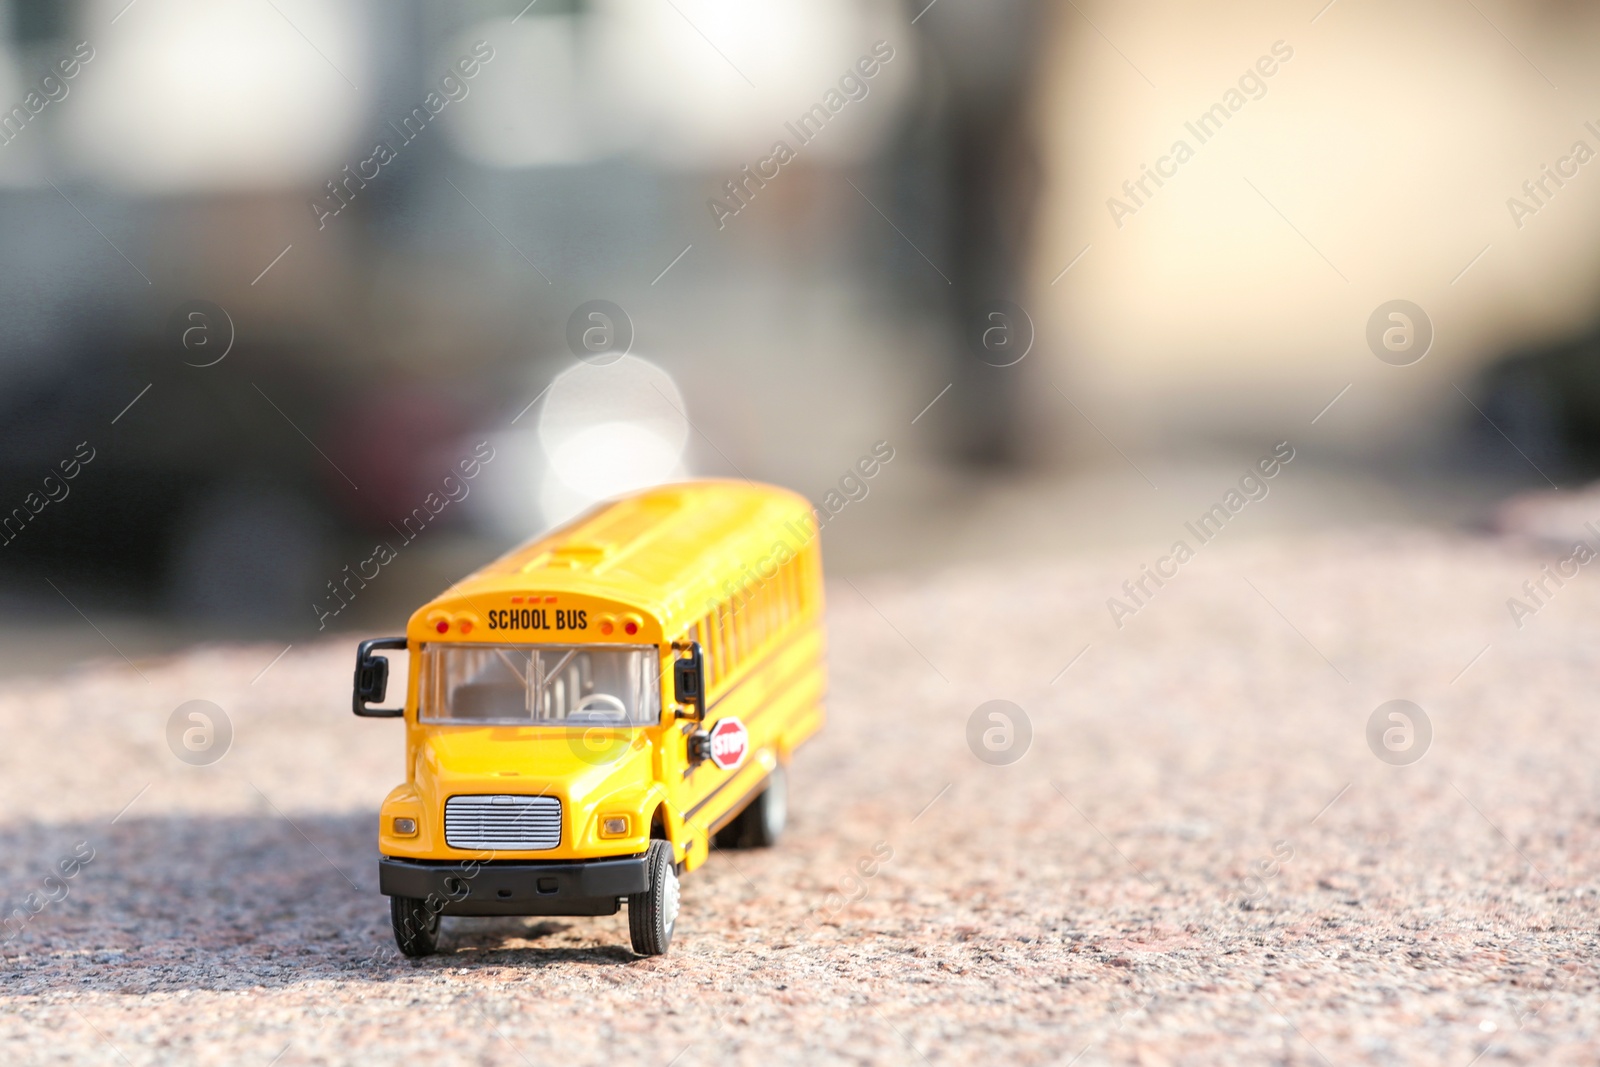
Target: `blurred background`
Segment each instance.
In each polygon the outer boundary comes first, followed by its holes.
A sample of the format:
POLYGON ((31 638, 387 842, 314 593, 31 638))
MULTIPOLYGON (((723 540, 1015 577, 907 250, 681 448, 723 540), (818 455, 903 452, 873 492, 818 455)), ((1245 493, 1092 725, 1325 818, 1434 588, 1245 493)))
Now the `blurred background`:
POLYGON ((1568 0, 1449 2, 1086 0, 475 0, 0 0, 0 592, 8 624, 0 671, 31 671, 91 655, 150 655, 199 639, 398 631, 411 607, 496 554, 618 491, 682 476, 746 477, 789 485, 833 512, 824 550, 836 575, 1102 551, 1138 566, 1282 440, 1298 457, 1236 537, 1337 525, 1430 524, 1560 536, 1587 498, 1523 495, 1577 490, 1600 469, 1600 69, 1600 9, 1568 0), (851 473, 883 441, 894 456, 871 480, 851 473))

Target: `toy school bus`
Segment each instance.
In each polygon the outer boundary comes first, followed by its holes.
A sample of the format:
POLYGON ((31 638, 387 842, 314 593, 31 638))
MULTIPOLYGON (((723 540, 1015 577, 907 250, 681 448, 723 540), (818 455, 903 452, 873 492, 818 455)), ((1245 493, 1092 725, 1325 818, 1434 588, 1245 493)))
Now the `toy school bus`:
POLYGON ((357 652, 354 714, 405 719, 407 780, 383 801, 379 825, 380 889, 390 897, 395 941, 407 956, 437 951, 440 915, 595 916, 615 914, 626 900, 633 950, 646 956, 666 952, 678 917, 679 875, 704 863, 712 846, 769 846, 784 828, 787 804, 785 768, 794 750, 822 726, 825 681, 822 577, 815 519, 807 501, 786 491, 747 483, 695 482, 654 488, 599 507, 464 579, 410 616, 405 637, 364 641, 357 652), (389 662, 377 651, 404 649, 410 659, 405 707, 383 708, 389 662))

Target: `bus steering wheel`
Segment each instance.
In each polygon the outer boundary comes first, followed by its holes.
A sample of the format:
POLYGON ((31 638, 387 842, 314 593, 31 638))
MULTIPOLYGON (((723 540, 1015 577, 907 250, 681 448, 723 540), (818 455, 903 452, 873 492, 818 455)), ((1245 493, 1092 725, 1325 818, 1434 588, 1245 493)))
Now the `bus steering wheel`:
POLYGON ((594 706, 597 705, 615 713, 617 717, 626 720, 628 714, 626 706, 619 698, 611 694, 596 692, 583 697, 574 709, 574 715, 593 710, 594 706))

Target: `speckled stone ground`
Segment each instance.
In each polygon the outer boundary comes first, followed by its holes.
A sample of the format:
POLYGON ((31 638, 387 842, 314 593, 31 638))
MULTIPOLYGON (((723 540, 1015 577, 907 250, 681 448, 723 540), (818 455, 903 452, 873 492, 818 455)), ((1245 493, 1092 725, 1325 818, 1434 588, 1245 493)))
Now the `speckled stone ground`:
POLYGON ((777 850, 722 854, 685 882, 684 911, 670 956, 640 961, 629 953, 625 918, 453 921, 443 956, 417 963, 395 957, 374 867, 374 807, 401 772, 398 728, 348 715, 351 639, 294 648, 253 683, 279 647, 215 647, 132 667, 113 657, 62 676, 12 682, 0 701, 0 886, 13 916, 31 891, 55 896, 2 946, 0 1061, 33 1064, 447 1064, 974 1063, 1592 1064, 1600 1058, 1597 934, 1600 810, 1593 708, 1600 676, 1600 572, 1582 571, 1515 627, 1505 603, 1554 556, 1504 543, 1396 532, 1209 546, 1119 631, 1104 604, 1152 553, 1112 553, 1028 571, 963 572, 831 586, 832 722, 794 766, 791 833, 777 850), (213 767, 184 766, 167 749, 167 716, 191 698, 217 702, 234 723, 232 750, 213 767), (1418 763, 1392 767, 1368 749, 1368 716, 1390 698, 1415 700, 1432 722, 1432 745, 1418 763), (982 764, 968 748, 968 717, 989 699, 1016 701, 1031 721, 1031 747, 1012 765, 982 764), (94 858, 66 882, 45 883, 60 860, 92 848, 94 858))

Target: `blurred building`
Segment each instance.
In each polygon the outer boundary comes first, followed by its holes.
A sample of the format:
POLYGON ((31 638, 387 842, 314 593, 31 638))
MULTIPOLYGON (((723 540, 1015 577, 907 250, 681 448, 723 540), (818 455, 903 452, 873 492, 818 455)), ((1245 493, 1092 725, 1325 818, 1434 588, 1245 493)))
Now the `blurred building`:
MULTIPOLYGON (((1346 384, 1354 387, 1313 431, 1327 451, 1367 459, 1415 449, 1480 419, 1454 387, 1492 404, 1476 373, 1504 352, 1548 345, 1584 331, 1600 312, 1599 171, 1573 163, 1561 185, 1542 177, 1582 142, 1600 151, 1590 100, 1600 22, 1595 6, 1563 2, 1458 5, 1440 0, 1383 8, 1317 0, 1288 4, 1251 0, 1204 6, 1149 0, 1137 4, 1083 3, 1062 16, 1038 91, 1048 181, 1029 286, 1047 346, 1063 354, 1061 386, 1118 432, 1123 448, 1159 449, 1180 441, 1310 433, 1309 422, 1346 384), (1420 304, 1435 326, 1433 350, 1414 366, 1394 367, 1375 360, 1364 339, 1369 315, 1394 298, 1420 304), (1514 213, 1507 204, 1544 179, 1538 215, 1514 213)), ((1086 448, 1106 447, 1052 389, 1030 389, 1037 431, 1086 448)))
POLYGON ((914 27, 918 13, 894 2, 470 3, 204 3, 179 0, 9 0, 0 60, 0 100, 49 99, 0 145, 3 244, 0 328, 7 443, 1 489, 20 504, 50 467, 86 440, 97 450, 67 499, 36 512, 7 546, 12 577, 94 571, 96 588, 225 618, 294 617, 332 591, 345 561, 397 528, 480 439, 495 451, 469 496, 436 523, 503 542, 527 536, 603 494, 662 477, 709 474, 775 479, 819 496, 876 440, 917 432, 948 455, 1012 456, 1008 392, 974 380, 962 321, 987 291, 1010 295, 1022 241, 1015 209, 1002 239, 987 235, 1005 162, 985 146, 1025 140, 1015 104, 1026 95, 1026 33, 939 10, 914 27), (595 300, 617 308, 618 350, 579 351, 571 324, 595 300), (906 429, 942 385, 960 380, 940 419, 906 429), (976 60, 958 46, 991 36, 998 42, 976 60), (996 140, 985 113, 1012 130, 996 140))

